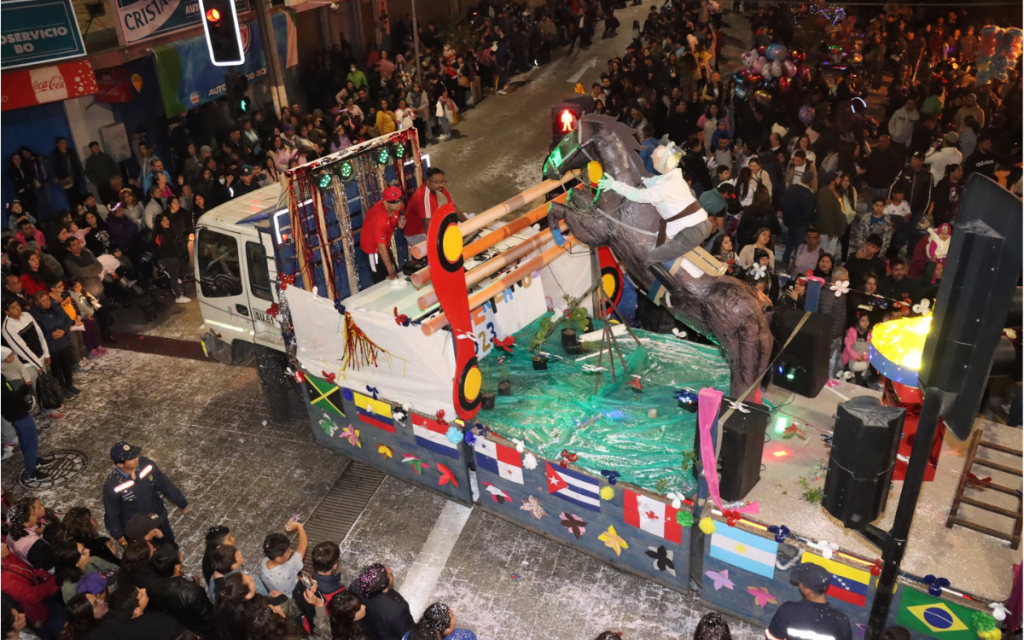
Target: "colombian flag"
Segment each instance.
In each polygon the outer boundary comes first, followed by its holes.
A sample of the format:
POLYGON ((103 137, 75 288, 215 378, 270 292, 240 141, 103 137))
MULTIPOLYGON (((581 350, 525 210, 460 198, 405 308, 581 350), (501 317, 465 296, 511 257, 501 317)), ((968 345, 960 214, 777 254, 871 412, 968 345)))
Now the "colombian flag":
POLYGON ((353 392, 353 403, 357 406, 358 418, 363 423, 382 429, 391 433, 395 433, 396 431, 392 415, 392 409, 390 404, 364 395, 357 392, 353 392))
POLYGON ((871 575, 869 571, 860 570, 832 560, 828 560, 820 556, 806 552, 803 552, 801 563, 812 563, 824 567, 831 575, 831 580, 826 595, 863 608, 866 604, 866 599, 871 575))

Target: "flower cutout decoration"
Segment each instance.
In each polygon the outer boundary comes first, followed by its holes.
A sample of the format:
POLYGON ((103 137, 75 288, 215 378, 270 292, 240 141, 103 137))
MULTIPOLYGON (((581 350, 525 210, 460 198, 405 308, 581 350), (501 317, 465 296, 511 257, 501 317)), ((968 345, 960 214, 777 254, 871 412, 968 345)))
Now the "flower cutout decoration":
POLYGON ((446 438, 450 443, 458 445, 464 438, 463 431, 456 426, 450 426, 446 433, 446 438))
POLYGON ((613 500, 614 496, 614 490, 611 486, 606 486, 601 488, 600 493, 601 498, 607 501, 613 500))
POLYGON ((741 402, 737 401, 729 402, 730 409, 737 411, 743 414, 749 414, 750 410, 741 402))
POLYGON ((774 534, 775 541, 779 543, 785 542, 786 537, 791 533, 787 526, 783 525, 772 525, 768 527, 768 531, 774 534))
POLYGON ((767 276, 767 266, 758 264, 753 266, 748 270, 748 274, 754 278, 755 280, 759 280, 767 276))
POLYGON ((824 559, 829 560, 832 558, 834 552, 838 550, 838 545, 824 540, 822 540, 816 543, 812 542, 807 544, 808 546, 817 549, 824 559))
POLYGON ((693 514, 688 511, 679 511, 676 516, 676 520, 679 525, 683 527, 688 528, 692 527, 693 523, 693 514))
POLYGON ((393 452, 391 448, 387 445, 382 444, 377 446, 378 452, 382 457, 382 459, 391 459, 393 456, 393 452))
POLYGON ((841 280, 834 283, 830 286, 830 290, 834 292, 835 297, 840 297, 845 294, 849 292, 850 288, 850 282, 845 280, 841 280))
POLYGON ((520 453, 521 454, 524 452, 525 448, 524 442, 521 440, 513 438, 513 440, 516 444, 516 451, 520 453))
POLYGON ((687 332, 673 327, 672 332, 674 336, 680 339, 685 339, 687 336, 687 332))
POLYGON ((526 453, 523 459, 523 466, 529 470, 533 470, 537 468, 538 462, 536 457, 531 453, 526 453))
POLYGON ((706 535, 710 535, 715 532, 716 528, 714 520, 708 517, 703 517, 699 522, 699 527, 702 532, 706 535))
POLYGON ((618 471, 612 470, 601 470, 601 475, 607 478, 609 484, 614 486, 617 482, 621 476, 618 471))
POLYGON ((673 492, 667 493, 666 497, 670 499, 672 508, 677 510, 681 509, 685 497, 681 494, 673 492))
POLYGON ((361 443, 359 439, 360 431, 350 425, 341 431, 340 438, 348 441, 350 445, 361 448, 361 443))
POLYGON ((472 447, 476 444, 477 438, 472 429, 468 427, 464 430, 463 438, 467 444, 472 447))
POLYGON ((921 300, 918 304, 913 305, 913 312, 920 315, 927 315, 931 310, 931 301, 926 298, 921 300))
POLYGON ((930 595, 937 597, 942 595, 943 588, 950 586, 950 581, 943 577, 938 577, 928 573, 923 579, 924 582, 929 585, 928 590, 930 595))
POLYGON ((995 620, 999 622, 1003 622, 1009 614, 1009 611, 1002 603, 996 602, 989 605, 992 610, 992 616, 995 620))
POLYGON ((628 544, 616 531, 614 525, 609 525, 608 529, 605 532, 598 536, 598 539, 603 542, 605 546, 615 551, 617 556, 621 555, 621 551, 624 549, 628 549, 628 544))
POLYGON ((534 496, 529 496, 527 500, 522 500, 521 510, 529 512, 535 519, 541 519, 549 514, 543 509, 543 508, 538 499, 534 496))

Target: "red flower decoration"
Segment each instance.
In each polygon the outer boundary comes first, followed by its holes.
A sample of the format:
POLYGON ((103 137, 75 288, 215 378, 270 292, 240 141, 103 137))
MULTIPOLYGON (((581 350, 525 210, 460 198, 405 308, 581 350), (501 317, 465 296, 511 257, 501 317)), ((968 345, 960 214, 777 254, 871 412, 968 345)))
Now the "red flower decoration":
POLYGON ((570 453, 564 448, 560 455, 561 459, 559 463, 561 467, 566 468, 570 462, 576 462, 578 459, 578 454, 570 453))
POLYGON ((444 426, 448 426, 448 421, 444 420, 445 412, 442 408, 436 412, 436 421, 440 424, 444 426))
POLYGON ((492 338, 492 342, 494 346, 504 350, 509 353, 511 353, 515 340, 514 336, 510 335, 503 339, 502 341, 497 338, 492 338))
POLYGON ((336 377, 336 374, 332 372, 327 372, 324 370, 322 370, 322 376, 327 380, 332 383, 333 383, 336 377))
POLYGON ((728 526, 733 527, 740 521, 741 515, 738 511, 725 509, 727 510, 723 510, 722 515, 727 518, 727 522, 728 526))
POLYGON ((286 289, 288 285, 294 285, 295 279, 294 275, 279 275, 279 284, 282 291, 286 289))
POLYGON ((267 310, 267 314, 276 319, 278 317, 280 310, 278 303, 273 303, 267 310))
POLYGON ((301 370, 296 370, 293 377, 296 383, 301 384, 305 383, 305 376, 301 370))
POLYGON ((876 576, 876 577, 880 575, 882 567, 882 561, 880 558, 875 560, 875 564, 871 567, 870 571, 871 575, 876 576))
POLYGON ((403 326, 409 326, 411 322, 409 318, 406 314, 399 314, 395 306, 393 312, 394 313, 396 324, 403 326))

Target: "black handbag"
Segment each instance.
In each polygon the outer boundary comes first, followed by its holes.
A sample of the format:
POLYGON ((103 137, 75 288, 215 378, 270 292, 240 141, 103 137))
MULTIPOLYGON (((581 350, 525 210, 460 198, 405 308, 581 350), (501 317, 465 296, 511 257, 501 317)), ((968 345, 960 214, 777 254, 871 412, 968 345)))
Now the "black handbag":
POLYGON ((45 372, 41 372, 36 381, 37 396, 41 406, 47 410, 53 410, 62 406, 63 402, 63 391, 59 382, 50 374, 45 372))

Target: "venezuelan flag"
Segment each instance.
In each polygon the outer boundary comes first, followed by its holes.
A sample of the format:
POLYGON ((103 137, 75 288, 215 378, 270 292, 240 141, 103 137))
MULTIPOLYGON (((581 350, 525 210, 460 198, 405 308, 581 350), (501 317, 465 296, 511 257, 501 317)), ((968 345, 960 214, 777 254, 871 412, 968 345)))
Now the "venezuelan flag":
POLYGON ((391 405, 385 402, 374 399, 357 392, 353 392, 353 403, 357 406, 358 418, 363 423, 382 429, 391 433, 395 433, 396 429, 393 421, 391 405))
POLYGON ((871 575, 869 571, 860 570, 849 566, 808 552, 804 552, 801 559, 801 563, 813 563, 825 568, 831 575, 831 581, 825 595, 862 607, 866 606, 866 599, 871 575))

